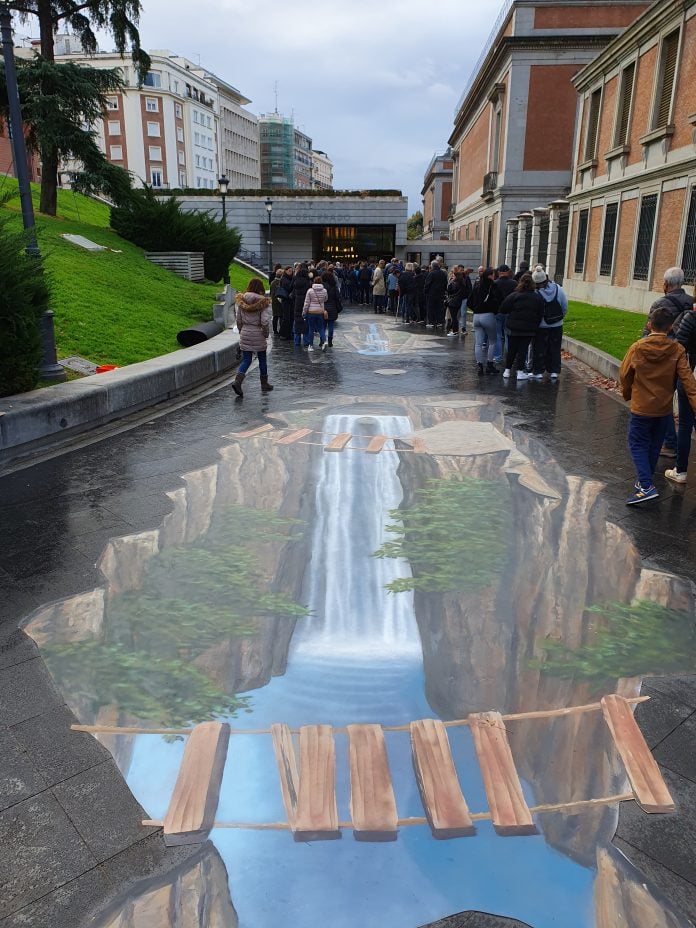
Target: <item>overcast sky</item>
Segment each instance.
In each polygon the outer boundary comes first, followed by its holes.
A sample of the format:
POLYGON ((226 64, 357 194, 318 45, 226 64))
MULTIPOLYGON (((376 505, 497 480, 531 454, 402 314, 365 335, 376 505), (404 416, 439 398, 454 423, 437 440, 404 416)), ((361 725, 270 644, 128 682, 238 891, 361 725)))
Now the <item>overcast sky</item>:
POLYGON ((142 0, 141 37, 145 49, 170 49, 218 73, 253 101, 249 108, 256 114, 274 111, 274 82, 278 80, 278 110, 285 115, 294 114, 296 124, 312 138, 314 147, 326 151, 334 163, 334 182, 337 189, 399 188, 409 197, 409 214, 422 207, 420 196, 424 172, 433 154, 444 149, 453 126, 453 110, 501 8, 502 0, 440 0, 432 6, 422 0, 322 0, 257 0, 195 0, 190 4, 177 0, 142 0))

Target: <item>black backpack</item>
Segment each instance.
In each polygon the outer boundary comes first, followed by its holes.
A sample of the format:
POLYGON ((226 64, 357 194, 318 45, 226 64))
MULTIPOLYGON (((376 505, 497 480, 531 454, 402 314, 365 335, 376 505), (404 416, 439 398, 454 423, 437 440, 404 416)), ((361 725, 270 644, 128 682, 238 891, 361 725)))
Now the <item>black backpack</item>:
POLYGON ((543 316, 544 322, 548 325, 553 325, 563 320, 563 313, 561 305, 558 299, 558 285, 556 285, 556 290, 554 298, 548 302, 544 297, 544 312, 543 316))

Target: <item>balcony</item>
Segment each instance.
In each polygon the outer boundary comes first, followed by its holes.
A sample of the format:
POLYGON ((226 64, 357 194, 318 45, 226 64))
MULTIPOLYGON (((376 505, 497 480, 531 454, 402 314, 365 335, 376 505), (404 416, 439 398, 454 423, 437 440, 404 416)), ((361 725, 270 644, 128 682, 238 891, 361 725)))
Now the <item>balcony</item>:
POLYGON ((493 199, 495 191, 497 188, 498 176, 498 172, 490 172, 484 176, 483 183, 483 187, 481 197, 484 199, 489 201, 493 199))

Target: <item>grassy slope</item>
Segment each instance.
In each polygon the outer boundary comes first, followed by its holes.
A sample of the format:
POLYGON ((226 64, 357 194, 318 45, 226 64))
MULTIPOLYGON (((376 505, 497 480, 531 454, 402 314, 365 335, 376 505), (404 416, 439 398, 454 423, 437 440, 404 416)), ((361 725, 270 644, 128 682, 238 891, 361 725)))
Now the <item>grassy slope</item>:
POLYGON ((598 348, 620 360, 624 357, 626 351, 633 342, 640 338, 647 319, 646 314, 608 308, 570 300, 569 311, 564 324, 564 334, 598 348))
MULTIPOLYGON (((109 209, 105 205, 68 191, 59 191, 58 215, 55 219, 38 215, 38 188, 33 191, 39 243, 49 278, 59 357, 78 355, 98 363, 128 364, 177 350, 176 333, 189 325, 212 318, 212 306, 220 285, 191 283, 146 261, 141 250, 120 238, 109 229, 109 209), (80 234, 115 251, 91 253, 69 243, 60 237, 62 233, 80 234)), ((4 205, 7 209, 16 212, 19 225, 19 199, 15 196, 4 205)), ((251 275, 236 267, 237 286, 243 286, 251 275)), ((16 191, 16 184, 7 178, 2 185, 2 193, 16 191)))

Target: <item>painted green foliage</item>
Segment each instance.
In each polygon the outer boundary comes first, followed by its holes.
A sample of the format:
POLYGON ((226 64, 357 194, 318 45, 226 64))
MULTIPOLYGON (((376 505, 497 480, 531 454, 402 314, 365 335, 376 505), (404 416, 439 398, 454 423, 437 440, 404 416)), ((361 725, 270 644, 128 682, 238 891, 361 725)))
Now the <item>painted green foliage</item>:
POLYGON ((396 540, 386 542, 374 553, 376 557, 400 558, 410 561, 412 576, 400 578, 387 585, 387 589, 394 593, 412 590, 427 592, 475 592, 489 587, 501 573, 505 563, 509 525, 509 489, 507 484, 469 477, 428 479, 423 487, 415 492, 414 506, 397 508, 389 513, 394 522, 385 528, 396 540))
POLYGON ((531 665, 547 674, 563 678, 590 680, 598 684, 615 678, 676 673, 693 673, 696 668, 696 624, 691 614, 668 609, 654 602, 640 601, 634 604, 611 603, 586 610, 590 615, 602 616, 602 624, 597 628, 592 641, 576 649, 567 648, 561 641, 549 640, 540 643, 546 654, 542 660, 534 661, 531 665))
POLYGON ((271 542, 287 542, 296 523, 276 517, 273 513, 234 506, 219 513, 206 536, 195 544, 168 549, 149 561, 142 589, 116 596, 107 607, 105 639, 49 646, 43 652, 52 674, 61 687, 96 710, 101 706, 116 705, 128 716, 161 726, 177 727, 236 712, 247 705, 247 700, 226 692, 195 663, 197 658, 229 639, 255 636, 270 617, 300 618, 309 612, 284 594, 268 590, 263 559, 271 542))

